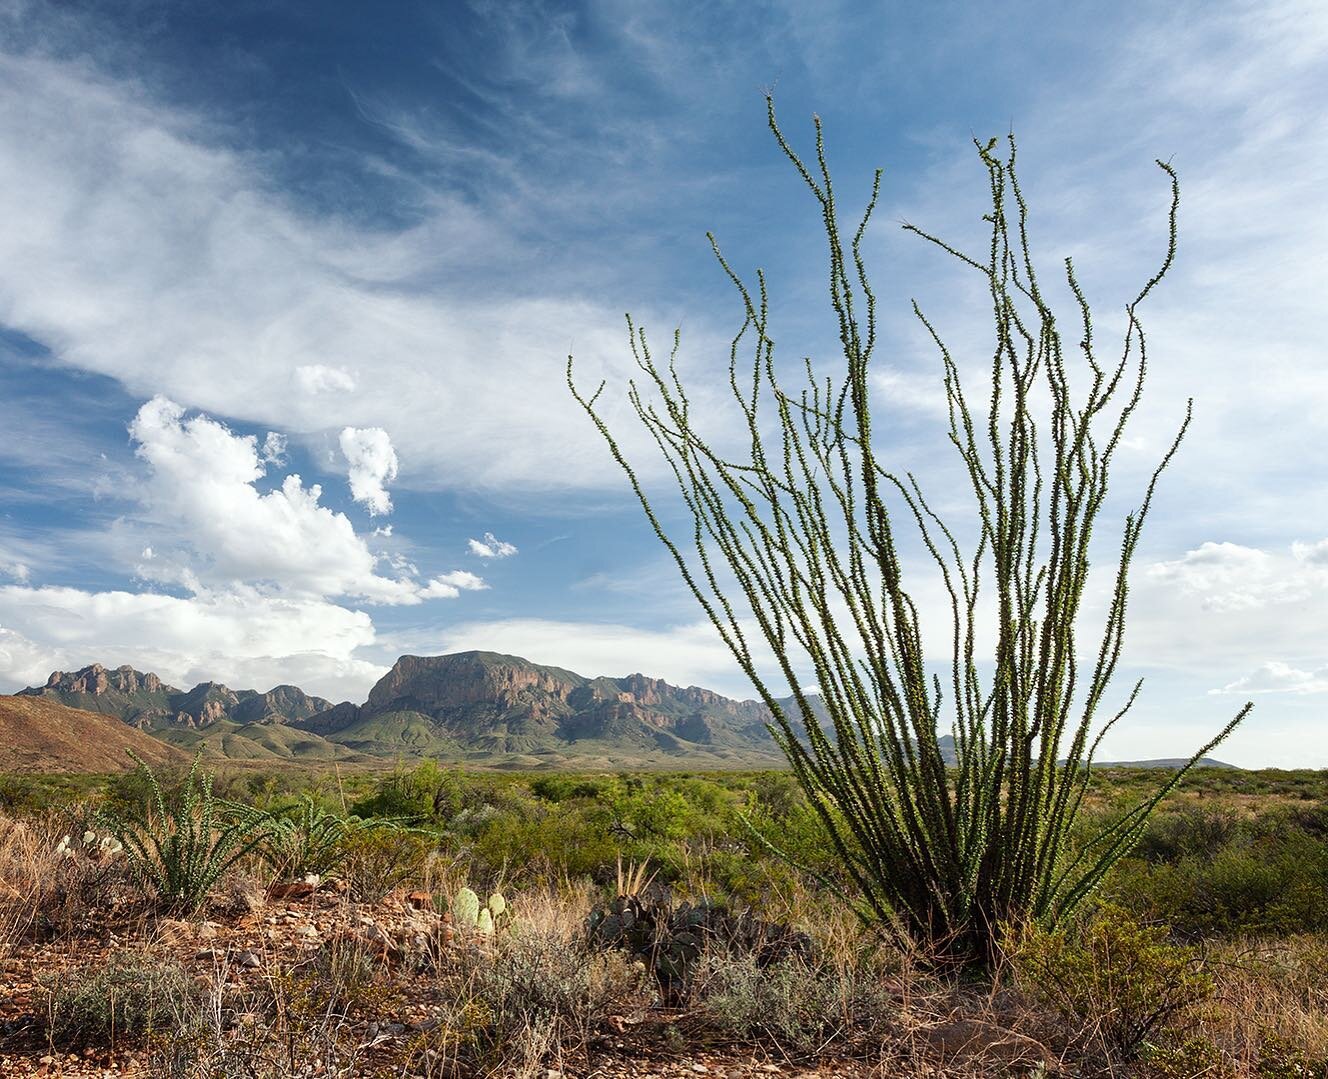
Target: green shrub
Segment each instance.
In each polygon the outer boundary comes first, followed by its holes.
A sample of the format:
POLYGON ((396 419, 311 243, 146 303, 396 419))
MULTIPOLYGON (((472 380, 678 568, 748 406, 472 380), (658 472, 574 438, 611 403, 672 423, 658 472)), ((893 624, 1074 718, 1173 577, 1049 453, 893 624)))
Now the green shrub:
POLYGON ((363 819, 354 815, 342 816, 322 808, 306 793, 297 805, 268 813, 266 817, 268 832, 261 847, 265 860, 288 876, 299 877, 309 874, 328 876, 338 871, 352 852, 352 839, 377 829, 398 827, 401 822, 388 819, 363 819))
POLYGON ((395 826, 359 830, 345 840, 341 871, 353 898, 362 902, 377 902, 398 886, 419 877, 435 844, 432 837, 418 831, 395 826))
POLYGON ((52 1044, 65 1046, 78 1042, 114 1045, 119 1038, 132 1039, 175 1028, 194 994, 193 984, 179 963, 136 952, 114 952, 106 961, 77 972, 43 976, 38 982, 46 993, 52 1044))
POLYGON ((201 751, 187 774, 178 803, 169 806, 163 788, 149 766, 135 755, 149 795, 145 804, 112 818, 107 822, 123 846, 131 868, 154 890, 163 907, 188 913, 196 911, 224 872, 266 839, 269 827, 258 811, 213 799, 211 773, 198 774, 201 751))
POLYGON ((461 779, 453 772, 445 771, 434 761, 426 761, 410 770, 399 768, 379 780, 372 792, 359 799, 350 806, 350 813, 361 818, 381 818, 410 820, 418 822, 446 823, 463 808, 461 779))
POLYGON ((1270 821, 1249 829, 1212 853, 1182 854, 1177 861, 1153 864, 1134 858, 1122 864, 1107 890, 1114 900, 1137 914, 1162 921, 1186 937, 1259 933, 1280 935, 1328 928, 1328 844, 1286 823, 1279 826, 1270 821))
POLYGON ((1303 1048, 1273 1034, 1265 1034, 1261 1041, 1256 1074, 1259 1079, 1328 1079, 1328 1057, 1317 1057, 1310 1054, 1303 1048))
POLYGON ((1121 908, 1105 905, 1079 931, 1028 929, 1012 952, 1017 983, 1057 1014, 1081 1049, 1099 1052, 1114 1064, 1134 1061, 1155 1036, 1165 1030, 1187 1009, 1213 996, 1214 984, 1194 949, 1169 943, 1164 927, 1144 925, 1121 908))

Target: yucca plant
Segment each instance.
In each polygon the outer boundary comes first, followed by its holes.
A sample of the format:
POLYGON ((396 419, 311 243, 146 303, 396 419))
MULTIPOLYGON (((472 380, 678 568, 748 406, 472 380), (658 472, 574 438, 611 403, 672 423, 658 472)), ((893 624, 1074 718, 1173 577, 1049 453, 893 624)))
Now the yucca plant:
POLYGON ((1038 278, 1028 240, 1028 211, 1015 173, 1015 144, 975 143, 991 191, 989 247, 978 257, 905 225, 985 280, 994 317, 987 415, 970 406, 957 364, 932 321, 913 307, 939 352, 950 441, 967 476, 973 511, 962 529, 946 524, 913 476, 892 471, 874 440, 871 366, 877 343, 877 307, 861 245, 881 188, 878 170, 864 214, 849 234, 842 231, 818 118, 815 163, 809 168, 783 135, 768 98, 769 130, 819 206, 827 243, 830 299, 844 364, 828 378, 804 361, 805 383, 788 390, 776 361, 764 274, 751 291, 709 236, 712 250, 740 299, 745 318, 729 352, 729 382, 739 415, 741 451, 724 453, 695 425, 693 406, 676 367, 678 332, 666 364, 656 361, 644 331, 627 318, 632 354, 645 379, 629 387, 629 400, 671 469, 691 522, 684 537, 671 533, 597 406, 603 391, 581 393, 568 358, 568 387, 602 434, 685 582, 773 715, 772 731, 813 803, 852 884, 844 894, 862 916, 892 936, 968 962, 993 959, 999 925, 1033 920, 1052 925, 1082 901, 1138 838, 1151 811, 1196 761, 1229 734, 1250 706, 1141 802, 1073 853, 1069 841, 1098 745, 1136 700, 1138 684, 1105 723, 1098 718, 1122 652, 1130 567, 1158 482, 1189 424, 1189 410, 1124 526, 1110 582, 1107 614, 1090 663, 1082 658, 1081 610, 1089 578, 1090 551, 1114 459, 1143 392, 1148 354, 1137 309, 1170 268, 1175 252, 1179 187, 1170 165, 1157 162, 1171 183, 1169 237, 1160 267, 1128 306, 1122 351, 1109 361, 1100 356, 1089 305, 1068 258, 1062 268, 1076 303, 1077 342, 1069 347, 1038 278), (943 678, 924 656, 923 614, 905 584, 905 532, 937 569, 949 597, 948 668, 943 678), (979 625, 986 616, 996 623, 995 653, 978 655, 979 625), (772 650, 777 676, 763 671, 759 640, 772 650), (956 761, 948 763, 937 731, 953 734, 956 761), (814 672, 824 721, 806 684, 814 672))
POLYGON ((223 874, 267 838, 271 826, 260 811, 223 802, 212 795, 213 775, 205 771, 200 774, 201 750, 195 757, 186 776, 177 801, 169 801, 155 773, 145 761, 129 751, 146 778, 149 794, 144 806, 107 822, 122 845, 132 870, 153 889, 163 908, 184 913, 195 913, 223 874))

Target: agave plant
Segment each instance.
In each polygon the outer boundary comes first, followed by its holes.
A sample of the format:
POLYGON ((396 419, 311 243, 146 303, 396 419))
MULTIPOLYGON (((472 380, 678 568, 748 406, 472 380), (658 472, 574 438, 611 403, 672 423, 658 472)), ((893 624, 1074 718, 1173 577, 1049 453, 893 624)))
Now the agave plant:
POLYGON ((201 752, 196 755, 186 776, 178 803, 169 804, 158 778, 144 760, 129 751, 146 778, 149 790, 148 802, 139 811, 114 818, 107 823, 123 848, 131 869, 154 890, 161 905, 167 909, 187 913, 197 912, 211 889, 229 868, 267 839, 272 825, 262 812, 221 802, 212 795, 213 774, 200 770, 201 752))

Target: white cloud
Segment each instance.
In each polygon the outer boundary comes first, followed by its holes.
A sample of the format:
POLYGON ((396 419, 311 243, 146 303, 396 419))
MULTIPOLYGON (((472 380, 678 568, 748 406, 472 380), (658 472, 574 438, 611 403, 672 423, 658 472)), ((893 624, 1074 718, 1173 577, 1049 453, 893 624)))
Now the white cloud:
POLYGON ((0 550, 0 575, 25 584, 30 579, 30 568, 26 563, 6 556, 4 552, 0 550))
POLYGON ((1316 566, 1328 567, 1328 537, 1315 543, 1296 542, 1292 544, 1292 553, 1296 559, 1309 565, 1316 566))
MULTIPOLYGON (((320 505, 321 489, 289 474, 272 490, 259 489, 268 467, 255 436, 240 436, 208 415, 187 415, 183 407, 159 395, 142 406, 129 427, 136 453, 149 468, 140 490, 146 516, 116 524, 129 533, 120 546, 135 540, 138 576, 184 588, 188 596, 116 590, 93 592, 67 587, 27 587, 26 576, 0 557, 0 569, 21 582, 0 589, 0 682, 12 689, 42 681, 52 669, 66 669, 97 661, 112 665, 128 663, 185 687, 204 679, 217 679, 241 688, 289 682, 330 698, 360 700, 386 669, 369 615, 332 601, 349 599, 381 604, 417 604, 487 587, 479 576, 459 569, 420 583, 417 566, 401 552, 374 554, 346 516, 320 505), (384 561, 398 575, 389 579, 376 571, 384 561), (150 531, 150 544, 138 535, 150 531)), ((277 442, 270 433, 263 445, 271 450, 277 442)), ((370 436, 369 453, 383 446, 370 436)))
POLYGON ((472 554, 485 559, 499 559, 509 557, 518 553, 517 547, 507 542, 499 540, 492 532, 486 532, 482 540, 472 538, 468 540, 469 549, 472 554))
POLYGON ((386 668, 356 655, 375 643, 375 630, 368 615, 319 600, 279 598, 244 588, 205 592, 186 598, 124 591, 88 592, 72 588, 0 586, 0 681, 9 691, 44 681, 51 670, 77 668, 95 660, 112 666, 128 663, 184 688, 204 679, 217 679, 238 688, 267 688, 279 682, 297 683, 310 692, 336 699, 349 696, 359 701, 386 668))
POLYGON ((421 599, 442 598, 455 598, 463 591, 475 591, 487 589, 488 585, 479 577, 466 571, 455 571, 432 578, 419 592, 421 599))
MULTIPOLYGON (((60 362, 112 376, 143 399, 158 393, 193 407, 309 437, 391 415, 395 449, 413 464, 412 482, 421 487, 527 488, 621 487, 622 478, 592 426, 568 398, 560 356, 573 341, 583 379, 588 385, 628 364, 620 307, 519 287, 492 298, 438 292, 440 274, 466 279, 472 259, 505 273, 523 249, 489 213, 445 192, 430 192, 418 225, 408 230, 373 231, 337 217, 318 218, 298 210, 276 190, 262 159, 230 149, 206 119, 152 99, 141 83, 107 78, 88 63, 0 53, 0 217, 11 224, 0 232, 0 321, 42 341, 60 362)), ((646 446, 645 434, 627 431, 629 449, 646 446)))
POLYGON ((339 444, 349 466, 348 478, 353 499, 366 505, 371 515, 385 515, 392 511, 392 503, 385 486, 395 479, 398 473, 399 463, 388 433, 381 428, 359 429, 347 426, 340 433, 339 444))
POLYGON ((350 373, 340 368, 329 367, 323 364, 297 365, 293 375, 295 383, 300 391, 311 396, 327 393, 350 393, 356 389, 356 380, 350 373))
POLYGON ((1275 556, 1261 550, 1232 543, 1208 541, 1174 561, 1157 563, 1148 568, 1147 573, 1154 580, 1175 585, 1190 595, 1198 597, 1204 609, 1221 612, 1246 610, 1273 604, 1291 603, 1303 599, 1320 584, 1316 574, 1306 573, 1301 559, 1275 556))
POLYGON ((262 460, 265 465, 280 467, 286 465, 287 439, 283 434, 270 430, 265 436, 262 448, 262 460))
POLYGON ((1194 675, 1233 693, 1248 684, 1250 693, 1278 681, 1289 686, 1296 671, 1315 673, 1328 653, 1328 631, 1321 614, 1328 606, 1328 568, 1312 557, 1321 545, 1301 543, 1283 548, 1262 549, 1228 542, 1207 542, 1177 558, 1140 568, 1134 576, 1126 636, 1126 657, 1133 664, 1169 673, 1194 675), (1278 662, 1261 666, 1258 674, 1232 681, 1234 672, 1252 670, 1261 654, 1279 656, 1278 662))
POLYGON ((182 407, 160 396, 143 405, 129 429, 138 454, 152 469, 144 495, 153 514, 179 535, 180 543, 196 556, 188 561, 189 571, 205 584, 226 585, 232 582, 263 582, 272 591, 318 598, 345 596, 386 604, 418 602, 413 581, 387 578, 375 573, 376 559, 345 515, 320 505, 321 489, 317 484, 305 487, 298 475, 286 475, 280 487, 262 494, 255 484, 266 474, 253 437, 239 436, 204 414, 186 418, 182 407))
POLYGON ((1263 664, 1252 673, 1211 692, 1217 694, 1235 694, 1239 695, 1284 693, 1301 695, 1306 694, 1328 693, 1328 664, 1311 671, 1302 670, 1280 661, 1271 661, 1263 664))

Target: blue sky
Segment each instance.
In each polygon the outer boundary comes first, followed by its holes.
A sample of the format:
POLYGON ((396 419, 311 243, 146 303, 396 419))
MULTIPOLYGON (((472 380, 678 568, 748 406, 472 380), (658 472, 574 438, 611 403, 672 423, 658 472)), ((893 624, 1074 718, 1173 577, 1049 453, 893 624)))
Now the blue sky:
MULTIPOLYGON (((1016 129, 1038 251, 1051 267, 1072 254, 1107 333, 1159 255, 1167 191, 1152 159, 1171 159, 1183 180, 1180 262, 1145 316, 1154 350, 1149 399, 1124 455, 1113 513, 1123 514, 1190 394, 1198 413, 1137 562, 1127 671, 1149 679, 1133 723, 1106 746, 1114 757, 1183 754, 1251 696, 1256 714, 1223 752, 1241 764, 1328 765, 1328 490, 1323 449, 1328 381, 1319 317, 1328 267, 1323 177, 1328 170, 1328 19, 1318 3, 1040 4, 768 4, 42 4, 0 3, 0 380, 8 421, 0 449, 0 690, 18 689, 61 667, 128 662, 182 684, 208 678, 259 688, 289 680, 330 697, 359 699, 398 654, 492 647, 593 674, 643 671, 744 696, 749 692, 682 592, 605 453, 561 384, 566 352, 619 403, 629 362, 621 316, 628 310, 661 336, 682 325, 685 368, 705 408, 716 400, 736 308, 703 237, 712 228, 741 271, 767 270, 783 357, 833 358, 816 210, 765 131, 762 92, 773 87, 787 131, 806 149, 812 112, 822 116, 842 198, 861 199, 878 164, 887 176, 867 251, 880 289, 886 341, 876 378, 882 447, 959 514, 963 503, 938 438, 936 358, 907 309, 913 296, 935 315, 966 366, 983 365, 985 310, 972 282, 897 227, 909 219, 963 243, 980 243, 984 182, 970 140, 1016 129)), ((663 478, 627 425, 621 425, 649 480, 663 478)))

